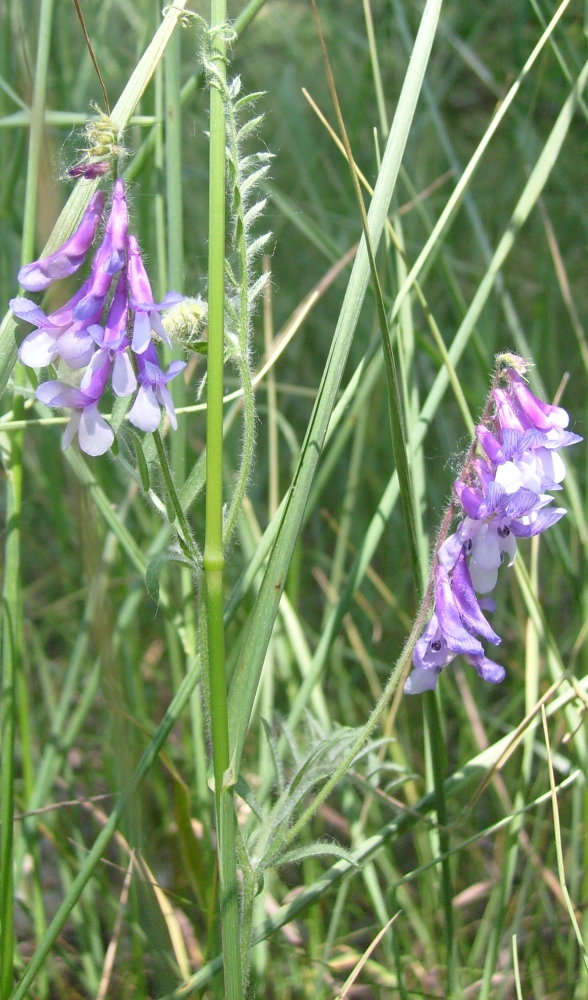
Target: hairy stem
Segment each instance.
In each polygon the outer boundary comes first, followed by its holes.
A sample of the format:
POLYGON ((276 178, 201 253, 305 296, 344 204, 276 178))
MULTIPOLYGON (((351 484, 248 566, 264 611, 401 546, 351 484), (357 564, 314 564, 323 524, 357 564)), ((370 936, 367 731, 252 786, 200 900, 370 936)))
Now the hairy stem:
MULTIPOLYGON (((223 94, 216 80, 211 76, 210 101, 210 150, 208 320, 208 372, 206 522, 204 561, 204 592, 207 633, 211 728, 218 843, 225 992, 227 1000, 238 1000, 242 996, 238 891, 236 866, 235 821, 232 785, 225 777, 229 767, 229 745, 223 614, 223 572, 224 568, 222 511, 223 505, 223 400, 225 229, 225 111, 223 94)), ((211 0, 211 61, 217 77, 225 81, 225 42, 222 34, 226 19, 226 0, 211 0)))

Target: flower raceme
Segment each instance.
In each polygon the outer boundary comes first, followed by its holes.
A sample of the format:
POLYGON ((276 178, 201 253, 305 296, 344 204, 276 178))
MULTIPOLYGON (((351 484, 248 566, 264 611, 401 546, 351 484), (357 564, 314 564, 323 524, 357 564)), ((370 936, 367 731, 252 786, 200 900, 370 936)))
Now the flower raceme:
MULTIPOLYGON (((91 456, 103 455, 114 442, 114 433, 99 411, 98 405, 110 381, 114 395, 127 397, 140 387, 129 413, 129 420, 140 429, 153 432, 159 425, 162 406, 174 428, 178 426, 167 383, 185 367, 184 362, 172 362, 167 373, 162 371, 152 337, 152 331, 169 345, 170 341, 161 319, 161 311, 181 302, 183 296, 170 291, 161 303, 155 303, 136 237, 128 233, 129 216, 124 181, 119 177, 115 182, 103 239, 95 253, 89 276, 68 303, 49 315, 31 300, 21 297, 12 298, 10 305, 15 315, 35 328, 22 342, 18 357, 23 364, 38 369, 62 361, 72 370, 86 368, 78 388, 64 381, 52 380, 42 383, 37 390, 37 398, 49 407, 72 409, 72 415, 64 433, 63 447, 67 448, 77 432, 80 448, 91 456)), ((21 268, 17 279, 26 291, 42 292, 55 280, 72 275, 81 267, 94 240, 104 212, 106 196, 101 190, 93 196, 76 231, 62 246, 48 256, 21 268)))
POLYGON ((460 478, 453 486, 463 516, 456 530, 439 545, 434 562, 434 612, 414 649, 412 671, 405 684, 405 693, 414 694, 435 688, 439 674, 457 655, 462 655, 486 682, 499 683, 505 678, 504 668, 486 656, 481 639, 498 646, 500 641, 482 611, 494 612, 494 602, 487 596, 496 586, 499 568, 505 558, 511 566, 516 555, 516 539, 537 535, 556 523, 567 511, 561 507, 550 507, 553 499, 547 491, 558 491, 565 476, 565 465, 559 453, 561 449, 581 441, 581 437, 568 431, 569 417, 564 408, 541 402, 529 389, 521 374, 526 369, 523 360, 509 356, 516 367, 508 366, 501 374, 502 385, 496 384, 492 391, 488 418, 476 430, 476 443, 460 478))

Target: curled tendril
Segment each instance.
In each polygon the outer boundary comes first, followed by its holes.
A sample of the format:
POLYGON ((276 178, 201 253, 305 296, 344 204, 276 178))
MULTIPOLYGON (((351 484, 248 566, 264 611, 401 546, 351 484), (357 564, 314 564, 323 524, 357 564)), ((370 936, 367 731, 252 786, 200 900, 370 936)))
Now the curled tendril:
POLYGON ((162 17, 165 18, 172 16, 178 11, 178 23, 183 27, 189 27, 192 21, 206 25, 205 20, 197 13, 180 6, 172 3, 165 6, 162 10, 162 17))

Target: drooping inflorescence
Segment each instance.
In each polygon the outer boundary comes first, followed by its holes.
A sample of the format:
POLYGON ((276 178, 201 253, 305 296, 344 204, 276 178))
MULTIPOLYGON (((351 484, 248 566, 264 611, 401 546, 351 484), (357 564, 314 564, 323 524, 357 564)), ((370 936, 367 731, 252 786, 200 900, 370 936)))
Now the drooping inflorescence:
MULTIPOLYGON (((64 381, 50 380, 39 385, 36 396, 45 405, 55 408, 70 408, 73 412, 64 434, 63 447, 67 447, 77 432, 81 449, 92 457, 103 454, 113 445, 114 433, 97 407, 110 381, 114 395, 127 398, 140 386, 129 414, 130 422, 145 432, 153 432, 159 425, 161 417, 160 405, 164 407, 174 429, 177 425, 172 399, 166 384, 186 366, 183 361, 173 361, 166 373, 161 369, 152 333, 171 344, 159 313, 183 301, 181 295, 170 291, 160 304, 155 302, 136 237, 128 233, 128 208, 124 181, 119 177, 115 182, 103 240, 96 251, 89 276, 70 300, 58 310, 48 315, 31 300, 22 297, 12 298, 10 305, 14 314, 36 328, 21 343, 19 358, 23 364, 38 369, 62 361, 73 371, 85 368, 79 387, 64 381), (114 295, 109 296, 116 276, 114 295)), ((17 278, 24 289, 31 292, 43 292, 55 280, 71 276, 81 267, 94 240, 104 212, 106 196, 102 190, 94 194, 77 229, 64 244, 47 257, 22 267, 17 278)))
POLYGON ((496 378, 484 419, 476 429, 476 440, 454 489, 462 518, 456 531, 439 544, 433 563, 434 612, 413 652, 413 669, 405 684, 405 693, 414 694, 435 688, 440 671, 460 653, 490 684, 504 680, 505 668, 487 657, 480 638, 497 646, 501 640, 483 614, 483 610, 494 612, 494 602, 488 596, 496 586, 499 567, 506 557, 512 566, 516 553, 516 539, 534 537, 557 522, 567 511, 561 507, 549 507, 554 498, 546 491, 559 491, 565 475, 565 465, 559 453, 560 449, 581 441, 581 437, 568 431, 569 415, 562 407, 544 403, 531 392, 524 379, 525 362, 514 354, 499 357, 496 378))

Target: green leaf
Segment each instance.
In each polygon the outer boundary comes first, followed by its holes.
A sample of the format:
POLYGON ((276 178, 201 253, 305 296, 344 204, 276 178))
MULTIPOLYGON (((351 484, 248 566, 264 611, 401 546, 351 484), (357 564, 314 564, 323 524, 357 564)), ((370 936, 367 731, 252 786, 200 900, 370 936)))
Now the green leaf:
POLYGON ((193 830, 190 811, 190 800, 186 786, 174 779, 174 814, 178 830, 178 836, 184 869, 187 874, 201 910, 204 914, 208 908, 211 885, 208 869, 204 861, 201 845, 193 830))
POLYGON ((150 479, 148 466, 143 449, 142 443, 138 435, 133 432, 132 435, 135 452, 137 460, 137 464, 144 492, 148 493, 150 489, 150 479))
MULTIPOLYGON (((370 277, 370 271, 365 242, 362 238, 354 263, 329 356, 296 471, 286 502, 275 542, 255 605, 243 650, 232 680, 229 696, 229 725, 233 772, 237 773, 262 668, 295 544, 298 536, 312 483, 370 277)), ((370 235, 375 252, 379 245, 434 38, 442 0, 427 0, 415 46, 399 99, 368 216, 370 235)))
POLYGON ((190 560, 178 552, 169 550, 155 556, 148 564, 145 575, 145 580, 146 588, 150 597, 157 603, 160 595, 159 590, 159 580, 161 572, 165 565, 171 561, 180 563, 191 567, 192 564, 190 560))
POLYGON ((267 720, 262 717, 262 723, 264 728, 264 732, 269 746, 278 787, 280 793, 284 792, 285 786, 284 777, 282 765, 277 743, 270 726, 267 720))
POLYGON ((297 863, 307 858, 314 857, 325 856, 329 855, 344 860, 353 867, 360 868, 352 853, 347 850, 337 843, 317 841, 313 843, 293 849, 276 858, 270 858, 266 864, 265 859, 261 861, 260 867, 263 871, 268 867, 276 867, 291 863, 297 863))
POLYGON ((241 774, 240 774, 234 787, 235 793, 239 795, 247 804, 258 819, 263 822, 264 818, 261 806, 255 794, 241 774))

